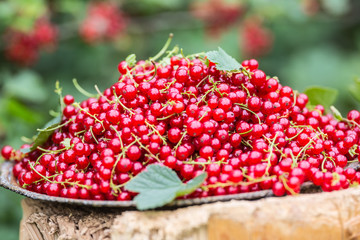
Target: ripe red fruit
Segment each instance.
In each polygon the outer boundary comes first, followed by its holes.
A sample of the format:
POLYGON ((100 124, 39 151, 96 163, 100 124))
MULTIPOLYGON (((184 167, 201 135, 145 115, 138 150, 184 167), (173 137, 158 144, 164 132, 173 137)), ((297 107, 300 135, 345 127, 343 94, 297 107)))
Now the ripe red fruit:
POLYGON ((59 184, 55 183, 51 183, 47 186, 46 190, 46 194, 50 196, 54 196, 56 197, 60 195, 60 192, 61 188, 59 184))
POLYGON ((273 185, 272 189, 275 196, 283 196, 285 193, 285 188, 283 184, 284 183, 279 182, 275 182, 273 185))
POLYGON ((14 151, 12 147, 8 145, 4 146, 1 150, 1 156, 6 160, 10 160, 11 156, 13 152, 14 151))
POLYGON ((191 122, 187 125, 187 131, 190 136, 195 137, 201 135, 203 131, 203 124, 200 122, 196 120, 195 120, 191 122))
POLYGON ((121 93, 122 91, 122 96, 127 100, 129 101, 132 100, 136 97, 137 91, 137 90, 134 85, 133 85, 128 84, 123 87, 121 93))
POLYGON ((130 146, 127 152, 127 156, 130 160, 134 161, 138 160, 141 156, 141 151, 138 146, 134 145, 133 145, 131 146, 130 146))
POLYGON ((256 86, 261 86, 265 84, 266 78, 266 74, 261 70, 260 70, 257 69, 252 72, 252 75, 250 79, 251 83, 255 85, 256 86))
POLYGON ((179 128, 175 127, 173 128, 171 128, 168 132, 168 137, 169 141, 173 143, 177 143, 181 138, 181 130, 179 128))
POLYGON ((112 109, 110 110, 106 113, 106 119, 111 123, 115 124, 119 123, 120 119, 120 112, 118 110, 112 109))
POLYGON ((218 176, 220 173, 221 169, 219 164, 213 163, 211 164, 209 164, 206 169, 207 172, 210 177, 213 176, 218 176))
POLYGON ((73 103, 74 103, 74 97, 71 95, 65 95, 63 99, 64 104, 69 105, 73 103))
POLYGON ((186 83, 184 82, 188 81, 189 77, 188 72, 189 71, 187 67, 179 67, 176 72, 175 75, 176 80, 180 83, 186 83))
POLYGON ((324 113, 324 107, 318 104, 313 111, 307 108, 308 97, 303 94, 296 94, 292 88, 281 85, 277 78, 268 78, 255 59, 246 60, 242 63, 243 67, 235 72, 219 71, 216 64, 211 62, 207 67, 204 57, 192 58, 181 58, 172 56, 169 65, 164 61, 151 64, 145 61, 133 63, 122 61, 118 67, 120 74, 118 81, 104 91, 99 98, 90 98, 76 105, 73 96, 67 95, 62 99, 65 105, 62 121, 46 142, 27 154, 28 145, 23 145, 20 151, 5 145, 0 152, 3 158, 17 161, 12 170, 20 185, 31 191, 70 198, 101 200, 132 200, 136 194, 123 190, 125 184, 152 164, 164 165, 172 169, 184 183, 205 172, 209 175, 201 187, 185 198, 230 194, 271 189, 276 196, 298 193, 303 182, 309 181, 327 191, 345 189, 354 184, 360 183, 360 173, 349 167, 347 162, 360 157, 360 149, 357 145, 360 138, 358 126, 360 115, 357 110, 349 111, 347 120, 339 121, 332 116, 324 113))

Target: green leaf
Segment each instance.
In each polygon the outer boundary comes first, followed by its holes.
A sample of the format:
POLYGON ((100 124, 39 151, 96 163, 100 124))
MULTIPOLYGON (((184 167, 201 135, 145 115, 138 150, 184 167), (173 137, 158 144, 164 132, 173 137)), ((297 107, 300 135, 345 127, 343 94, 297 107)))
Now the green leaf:
POLYGON ((323 87, 314 86, 314 87, 307 88, 304 92, 308 97, 309 99, 309 104, 313 106, 319 105, 323 105, 325 109, 329 109, 331 105, 335 102, 338 92, 336 89, 323 87))
POLYGON ((158 165, 152 165, 147 166, 146 171, 144 171, 139 174, 129 182, 126 186, 127 189, 136 192, 140 192, 145 191, 151 189, 165 189, 171 187, 177 187, 182 184, 181 180, 178 177, 176 173, 169 168, 158 165))
POLYGON ((192 193, 194 191, 201 185, 207 176, 206 173, 201 174, 186 184, 182 182, 174 171, 167 167, 154 164, 147 166, 145 171, 142 172, 135 177, 126 184, 125 187, 128 191, 139 192, 139 193, 134 199, 139 210, 143 210, 150 209, 163 206, 171 202, 177 197, 192 193))
POLYGON ((322 4, 325 10, 331 14, 339 16, 339 15, 343 15, 347 13, 350 9, 350 4, 349 0, 322 0, 322 4))
POLYGON ((206 53, 207 58, 212 62, 215 63, 218 70, 231 71, 236 71, 240 69, 241 68, 241 64, 238 62, 232 57, 226 53, 223 49, 219 47, 217 51, 210 51, 206 53))
POLYGON ((163 206, 168 203, 172 202, 176 197, 176 189, 165 189, 163 190, 150 190, 142 192, 135 197, 134 200, 136 203, 136 205, 139 210, 143 210, 152 209, 163 206))
POLYGON ((59 127, 59 125, 61 121, 61 116, 59 116, 55 118, 46 123, 43 129, 38 129, 39 132, 34 141, 33 145, 28 149, 23 149, 22 151, 23 153, 27 153, 33 151, 39 146, 40 146, 45 143, 55 130, 58 125, 59 127))
POLYGON ((1 107, 6 108, 7 114, 9 114, 14 117, 21 119, 27 123, 32 124, 37 124, 41 123, 41 117, 39 113, 33 110, 16 99, 12 98, 8 98, 10 99, 4 99, 4 105, 1 107))
POLYGON ((353 83, 349 88, 349 90, 352 95, 356 100, 360 102, 360 78, 355 78, 353 83))
POLYGON ((27 148, 24 148, 20 149, 20 152, 25 154, 26 153, 27 153, 31 151, 30 148, 31 147, 27 148))
POLYGON ((86 7, 85 2, 81 1, 65 0, 61 0, 63 1, 57 1, 56 4, 55 2, 57 11, 64 13, 68 13, 78 17, 82 19, 85 18, 85 13, 86 7))
POLYGON ((193 192, 199 187, 201 186, 201 185, 205 180, 207 176, 207 174, 205 173, 203 173, 188 182, 184 185, 182 186, 181 191, 180 189, 177 193, 177 196, 183 196, 189 194, 193 192))
POLYGON ((4 88, 4 92, 9 95, 27 102, 40 103, 45 101, 48 97, 48 90, 45 88, 41 78, 38 74, 29 70, 25 70, 13 76, 9 76, 9 78, 5 80, 4 88))
POLYGON ((128 66, 131 67, 135 66, 136 62, 136 55, 134 54, 132 54, 128 56, 125 60, 128 66))

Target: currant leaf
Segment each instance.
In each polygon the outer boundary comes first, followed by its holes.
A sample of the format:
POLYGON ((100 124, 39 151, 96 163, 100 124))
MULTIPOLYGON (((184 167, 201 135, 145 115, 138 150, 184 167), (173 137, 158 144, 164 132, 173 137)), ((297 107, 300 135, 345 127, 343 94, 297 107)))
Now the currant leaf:
POLYGON ((127 190, 139 193, 134 199, 139 210, 143 210, 150 209, 163 206, 173 201, 176 197, 183 196, 190 193, 194 191, 202 184, 206 177, 206 173, 204 173, 191 180, 187 183, 182 182, 174 171, 167 167, 153 164, 148 166, 145 171, 142 172, 135 177, 126 184, 125 187, 127 190))
POLYGON ((134 54, 132 54, 128 56, 127 57, 125 60, 127 64, 129 67, 133 67, 136 63, 136 55, 134 54))
POLYGON ((127 189, 136 192, 141 192, 149 190, 162 189, 177 187, 183 184, 174 171, 167 167, 162 166, 153 164, 148 166, 145 171, 142 172, 132 179, 126 186, 127 189))
POLYGON ((45 143, 52 134, 56 129, 56 127, 60 125, 61 120, 61 116, 57 116, 59 117, 54 118, 47 123, 46 123, 42 129, 38 129, 39 132, 38 133, 34 141, 33 145, 29 148, 25 148, 20 151, 25 154, 34 150, 39 146, 45 143))
POLYGON ((30 148, 31 147, 27 148, 24 148, 20 149, 20 152, 25 154, 31 151, 30 148))
POLYGON ((136 204, 138 210, 145 210, 152 209, 163 206, 164 205, 171 202, 175 199, 176 195, 175 194, 176 190, 172 191, 169 190, 171 189, 166 189, 162 190, 150 190, 143 192, 142 192, 135 197, 134 200, 136 204))
POLYGON ((314 87, 307 88, 304 92, 308 97, 309 99, 309 104, 313 106, 319 105, 323 105, 325 109, 329 109, 331 105, 335 102, 336 98, 337 98, 338 92, 336 89, 323 87, 314 86, 314 87))
POLYGON ((349 88, 349 90, 353 97, 359 102, 360 102, 360 78, 355 78, 352 85, 349 88))
POLYGON ((216 64, 216 68, 219 70, 228 71, 237 71, 243 66, 232 57, 228 54, 221 48, 219 47, 217 51, 210 51, 206 53, 206 57, 212 62, 216 64))
POLYGON ((205 173, 203 173, 199 175, 185 184, 183 184, 181 189, 177 192, 177 196, 183 196, 189 194, 193 192, 199 187, 201 186, 201 185, 205 180, 207 176, 207 174, 205 173))

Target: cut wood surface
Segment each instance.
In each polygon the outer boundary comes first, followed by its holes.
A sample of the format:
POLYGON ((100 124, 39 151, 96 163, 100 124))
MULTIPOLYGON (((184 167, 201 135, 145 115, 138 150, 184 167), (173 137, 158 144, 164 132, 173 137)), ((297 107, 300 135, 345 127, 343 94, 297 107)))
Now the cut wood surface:
POLYGON ((151 211, 142 212, 138 211, 124 211, 120 209, 102 208, 94 208, 57 204, 28 199, 24 199, 22 203, 24 214, 20 226, 20 240, 47 240, 98 239, 169 240, 203 240, 207 239, 214 240, 257 239, 261 240, 270 239, 324 239, 328 240, 337 239, 360 239, 360 188, 352 188, 347 190, 329 193, 304 194, 297 196, 290 196, 279 198, 269 198, 253 201, 238 201, 220 202, 171 210, 151 211))

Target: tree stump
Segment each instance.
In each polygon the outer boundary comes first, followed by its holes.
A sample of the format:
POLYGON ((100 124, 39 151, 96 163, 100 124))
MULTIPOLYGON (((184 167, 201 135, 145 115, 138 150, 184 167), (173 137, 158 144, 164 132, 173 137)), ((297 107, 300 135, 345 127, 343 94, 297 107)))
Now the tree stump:
POLYGON ((20 240, 42 240, 105 239, 162 240, 208 240, 267 239, 278 240, 289 239, 324 239, 328 240, 337 239, 360 239, 360 188, 352 188, 338 192, 306 194, 277 198, 273 197, 254 201, 238 201, 220 202, 171 210, 141 211, 106 208, 94 208, 52 203, 28 199, 24 199, 22 203, 24 214, 20 226, 20 240))

